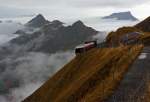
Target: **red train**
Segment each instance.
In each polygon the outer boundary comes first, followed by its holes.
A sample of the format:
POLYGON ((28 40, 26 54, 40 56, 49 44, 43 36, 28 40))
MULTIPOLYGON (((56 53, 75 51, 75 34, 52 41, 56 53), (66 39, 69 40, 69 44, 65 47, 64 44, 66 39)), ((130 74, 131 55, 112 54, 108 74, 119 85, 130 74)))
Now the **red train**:
POLYGON ((80 45, 75 48, 75 53, 77 54, 85 52, 93 48, 97 47, 97 41, 88 41, 84 43, 85 44, 80 45))

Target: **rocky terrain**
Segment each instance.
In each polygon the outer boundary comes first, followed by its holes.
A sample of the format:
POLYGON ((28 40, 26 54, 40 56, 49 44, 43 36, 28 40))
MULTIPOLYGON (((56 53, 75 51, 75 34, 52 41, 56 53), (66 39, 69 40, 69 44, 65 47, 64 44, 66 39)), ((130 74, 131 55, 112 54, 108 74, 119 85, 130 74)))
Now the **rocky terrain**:
POLYGON ((32 27, 36 27, 34 28, 38 27, 42 27, 44 25, 48 24, 50 22, 44 18, 43 15, 40 14, 38 15, 26 24, 26 26, 32 27))

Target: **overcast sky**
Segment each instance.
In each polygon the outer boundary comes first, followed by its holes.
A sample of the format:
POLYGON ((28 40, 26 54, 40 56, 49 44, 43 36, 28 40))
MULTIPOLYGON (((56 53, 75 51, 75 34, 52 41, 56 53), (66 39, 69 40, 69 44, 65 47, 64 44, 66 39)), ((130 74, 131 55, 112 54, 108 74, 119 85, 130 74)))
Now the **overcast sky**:
POLYGON ((150 16, 150 0, 0 0, 0 17, 5 17, 22 15, 35 14, 41 13, 47 16, 51 16, 53 18, 71 18, 75 17, 78 18, 83 17, 102 16, 107 15, 113 12, 127 11, 131 11, 133 15, 134 15, 138 18, 143 19, 149 16, 150 16))

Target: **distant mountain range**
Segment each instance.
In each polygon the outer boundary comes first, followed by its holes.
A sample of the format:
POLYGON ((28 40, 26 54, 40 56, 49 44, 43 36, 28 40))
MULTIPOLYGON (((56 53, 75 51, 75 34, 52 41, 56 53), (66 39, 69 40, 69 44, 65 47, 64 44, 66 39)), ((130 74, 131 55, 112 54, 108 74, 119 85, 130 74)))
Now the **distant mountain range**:
POLYGON ((49 22, 51 21, 48 21, 41 15, 42 14, 38 15, 26 24, 24 25, 27 26, 29 28, 40 28, 37 30, 30 34, 25 34, 27 33, 23 30, 20 30, 16 32, 17 34, 22 35, 10 41, 11 44, 16 45, 22 46, 21 49, 25 51, 38 51, 50 53, 54 53, 57 51, 72 49, 77 45, 83 42, 88 39, 91 39, 93 35, 95 35, 99 32, 89 27, 86 26, 82 23, 84 22, 78 21, 76 22, 70 26, 64 26, 62 21, 56 20, 49 22))
POLYGON ((132 12, 127 11, 129 12, 124 12, 112 13, 112 14, 108 16, 102 17, 102 19, 111 19, 124 20, 129 20, 134 21, 139 20, 130 13, 132 12))
POLYGON ((29 33, 25 31, 27 29, 21 29, 17 31, 18 37, 11 40, 7 43, 1 46, 0 47, 0 60, 1 60, 8 57, 9 56, 18 56, 19 51, 20 52, 24 53, 29 52, 41 52, 50 54, 55 53, 59 51, 63 51, 72 50, 78 45, 89 39, 92 40, 94 35, 95 35, 101 32, 99 32, 90 27, 88 27, 85 25, 84 25, 82 21, 78 21, 73 24, 69 26, 64 26, 62 22, 58 20, 50 21, 52 22, 45 20, 45 19, 42 15, 38 15, 30 21, 25 24, 28 30, 34 31, 29 33), (37 24, 39 26, 34 26, 37 24), (41 24, 37 23, 40 22, 41 22, 41 24), (38 30, 34 30, 37 29, 38 27, 38 30))

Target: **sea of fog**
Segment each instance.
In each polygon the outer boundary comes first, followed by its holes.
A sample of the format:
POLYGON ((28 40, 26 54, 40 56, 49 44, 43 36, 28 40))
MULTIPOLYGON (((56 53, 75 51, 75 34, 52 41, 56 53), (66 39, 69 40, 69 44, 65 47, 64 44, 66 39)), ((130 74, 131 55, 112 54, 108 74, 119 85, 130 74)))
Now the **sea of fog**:
POLYGON ((6 42, 7 42, 12 39, 18 36, 12 33, 16 33, 14 32, 17 31, 17 30, 22 28, 23 26, 20 24, 16 22, 12 22, 10 23, 6 22, 2 22, 1 24, 0 22, 0 45, 6 42))
POLYGON ((138 23, 140 21, 133 21, 127 20, 123 20, 109 19, 102 19, 98 18, 100 19, 96 18, 94 19, 85 19, 83 20, 86 25, 90 26, 99 31, 103 31, 108 32, 113 31, 119 28, 119 27, 128 26, 132 26, 138 23))
MULTIPOLYGON (((65 52, 58 52, 54 54, 47 54, 43 53, 31 52, 24 54, 23 56, 19 56, 14 59, 11 59, 11 57, 5 58, 7 59, 0 60, 0 62, 5 63, 6 66, 5 71, 0 74, 0 88, 6 88, 6 83, 4 79, 6 79, 11 83, 16 82, 16 80, 19 81, 19 86, 15 88, 8 88, 9 92, 4 94, 0 93, 0 102, 19 102, 32 93, 38 88, 51 76, 58 70, 67 63, 75 56, 73 52, 74 51, 67 51, 65 52), (12 65, 16 63, 18 63, 15 69, 12 65)), ((12 34, 14 33, 18 30, 24 28, 23 24, 24 24, 33 18, 34 17, 21 17, 17 18, 6 18, 0 19, 3 23, 0 23, 0 45, 2 45, 12 39, 18 36, 19 35, 12 34)), ((112 30, 115 30, 120 27, 125 26, 130 26, 135 24, 138 22, 126 21, 108 20, 85 18, 87 19, 81 19, 85 24, 99 31, 103 31, 108 32, 112 30)), ((97 38, 101 40, 101 41, 106 37, 107 33, 101 33, 92 37, 97 38)), ((62 22, 67 23, 64 25, 69 25, 73 23, 78 20, 69 20, 63 19, 62 22)), ((46 18, 50 21, 54 20, 52 19, 46 18)), ((2 67, 1 65, 0 68, 2 67)))

